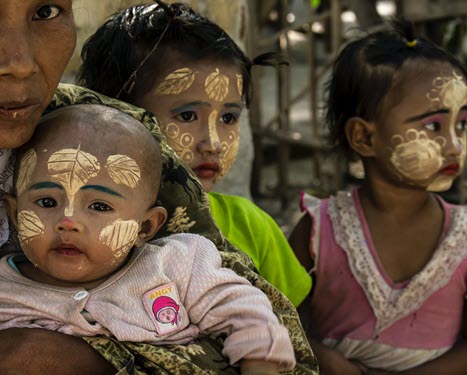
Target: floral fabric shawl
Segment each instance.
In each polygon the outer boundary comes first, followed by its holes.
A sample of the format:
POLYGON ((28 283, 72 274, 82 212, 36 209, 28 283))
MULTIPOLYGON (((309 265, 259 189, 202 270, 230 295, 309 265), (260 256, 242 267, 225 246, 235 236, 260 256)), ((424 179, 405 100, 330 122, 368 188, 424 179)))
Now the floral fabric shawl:
MULTIPOLYGON (((280 292, 256 273, 252 260, 245 254, 239 251, 223 237, 214 222, 210 212, 207 196, 193 173, 166 143, 154 115, 147 111, 74 85, 61 84, 45 114, 71 104, 100 104, 119 109, 140 121, 149 129, 161 145, 163 156, 163 179, 158 201, 168 210, 168 221, 157 235, 163 237, 174 233, 187 232, 200 234, 213 241, 219 250, 224 266, 233 270, 238 274, 246 278, 255 286, 261 289, 268 297, 278 318, 287 328, 295 350, 297 364, 291 374, 318 374, 318 366, 305 335, 295 308, 280 292)), ((238 374, 238 367, 230 366, 228 360, 222 356, 222 338, 215 339, 204 337, 188 345, 157 346, 141 343, 119 342, 114 339, 105 337, 84 337, 89 344, 115 366, 119 374, 238 374)))

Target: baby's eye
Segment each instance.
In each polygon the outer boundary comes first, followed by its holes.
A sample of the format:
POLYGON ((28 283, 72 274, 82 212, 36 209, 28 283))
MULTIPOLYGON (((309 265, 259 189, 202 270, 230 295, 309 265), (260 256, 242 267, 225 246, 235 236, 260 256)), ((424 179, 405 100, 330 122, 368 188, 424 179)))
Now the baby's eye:
POLYGON ((434 131, 432 132, 439 131, 441 128, 441 124, 439 122, 433 121, 435 122, 432 122, 424 124, 425 129, 426 129, 430 131, 434 131))
POLYGON ((108 205, 106 203, 100 202, 93 202, 89 207, 90 209, 98 211, 112 211, 112 208, 108 205))
POLYGON ((221 120, 224 123, 228 125, 232 125, 236 124, 238 120, 238 116, 234 114, 230 113, 227 113, 222 115, 221 120))
POLYGON ((463 120, 459 120, 459 122, 457 122, 456 126, 456 130, 463 131, 465 131, 467 128, 467 119, 461 119, 463 120))
POLYGON ((49 208, 56 207, 57 205, 57 201, 52 198, 47 197, 45 198, 41 198, 37 200, 36 201, 35 203, 44 208, 49 208))
POLYGON ((183 122, 192 122, 196 120, 197 118, 196 113, 193 111, 184 111, 186 112, 182 112, 176 116, 177 119, 183 122))
POLYGON ((33 17, 33 20, 48 20, 56 18, 61 12, 61 8, 55 5, 42 5, 36 12, 33 17))

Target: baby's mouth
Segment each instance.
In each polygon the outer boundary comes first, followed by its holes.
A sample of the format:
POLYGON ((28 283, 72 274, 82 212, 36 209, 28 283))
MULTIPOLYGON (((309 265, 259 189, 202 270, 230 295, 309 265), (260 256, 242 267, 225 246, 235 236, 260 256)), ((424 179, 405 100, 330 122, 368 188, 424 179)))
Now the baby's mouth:
POLYGON ((75 256, 83 254, 83 253, 80 249, 75 246, 71 244, 62 244, 58 246, 55 249, 56 252, 62 255, 73 256, 75 256))

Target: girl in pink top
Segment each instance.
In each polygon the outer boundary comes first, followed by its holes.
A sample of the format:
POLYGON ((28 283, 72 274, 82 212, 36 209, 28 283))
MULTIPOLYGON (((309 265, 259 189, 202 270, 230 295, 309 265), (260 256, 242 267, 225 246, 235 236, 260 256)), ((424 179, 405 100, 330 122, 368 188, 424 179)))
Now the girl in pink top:
POLYGON ((327 119, 335 144, 361 158, 366 176, 361 187, 325 200, 319 200, 305 194, 302 198, 302 208, 306 212, 292 233, 290 240, 293 248, 316 279, 311 298, 303 304, 302 318, 306 322, 312 322, 307 332, 320 364, 321 373, 328 375, 386 374, 392 372, 408 375, 427 374, 467 374, 467 351, 464 324, 467 274, 467 208, 448 204, 434 193, 448 190, 456 177, 462 173, 466 154, 467 74, 461 63, 428 40, 415 36, 412 25, 407 22, 398 22, 391 29, 370 34, 347 45, 335 62, 329 88, 327 119))

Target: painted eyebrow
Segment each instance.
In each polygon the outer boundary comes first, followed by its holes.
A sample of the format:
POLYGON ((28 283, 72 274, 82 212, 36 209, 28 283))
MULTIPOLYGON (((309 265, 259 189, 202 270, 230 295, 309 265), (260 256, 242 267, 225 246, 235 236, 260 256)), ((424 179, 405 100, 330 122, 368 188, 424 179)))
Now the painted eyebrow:
POLYGON ((200 106, 205 106, 209 107, 211 106, 210 103, 201 101, 194 101, 182 105, 178 107, 176 107, 172 109, 171 110, 172 113, 177 113, 189 110, 193 107, 200 106))
POLYGON ((239 105, 236 103, 226 103, 225 102, 224 107, 229 108, 235 108, 241 110, 243 109, 241 105, 239 105))
POLYGON ((59 184, 52 182, 47 181, 43 182, 39 182, 35 184, 34 184, 28 189, 30 190, 34 190, 50 188, 57 188, 61 190, 64 190, 64 188, 59 184))
POLYGON ((449 113, 449 110, 447 109, 442 109, 438 110, 427 112, 408 118, 404 121, 404 123, 408 123, 420 120, 427 117, 437 114, 444 114, 449 113))
POLYGON ((80 190, 86 190, 91 189, 102 192, 117 196, 124 199, 126 198, 122 196, 122 195, 115 191, 109 188, 99 185, 86 185, 82 187, 81 186, 80 190))

